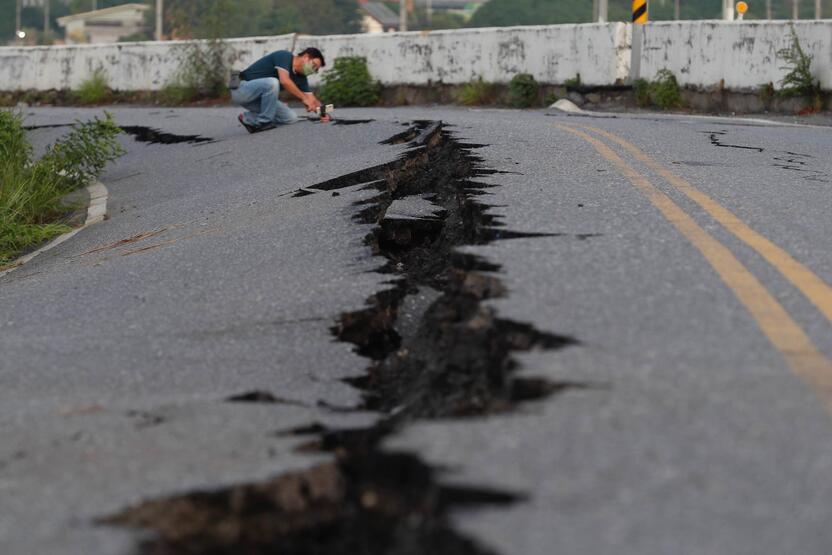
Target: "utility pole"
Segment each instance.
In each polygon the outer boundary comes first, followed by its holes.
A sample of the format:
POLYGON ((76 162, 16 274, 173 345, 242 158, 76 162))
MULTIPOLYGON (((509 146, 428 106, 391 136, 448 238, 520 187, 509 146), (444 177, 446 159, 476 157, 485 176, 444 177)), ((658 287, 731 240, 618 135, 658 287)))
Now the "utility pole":
POLYGON ((822 19, 822 4, 821 0, 815 0, 815 16, 814 16, 816 20, 822 19))
POLYGON ((723 0, 723 20, 730 21, 734 21, 734 9, 733 0, 723 0))
POLYGON ((43 0, 44 22, 43 32, 44 36, 44 43, 46 43, 48 39, 50 32, 50 0, 43 0))
POLYGON ((407 0, 399 0, 399 31, 407 31, 407 0))
POLYGON ((680 0, 675 0, 674 3, 674 19, 678 21, 678 20, 682 19, 680 17, 680 0))
POLYGON ((20 40, 19 33, 21 29, 21 6, 22 0, 16 0, 16 21, 15 34, 15 38, 20 40))
POLYGON ((606 23, 608 19, 608 0, 593 0, 593 4, 592 21, 600 23, 606 23))
POLYGON ((794 20, 798 20, 799 18, 799 0, 793 0, 792 19, 794 20))
POLYGON ((156 0, 155 28, 155 41, 163 41, 163 0, 156 0))
MULTIPOLYGON (((427 25, 429 29, 432 29, 432 17, 433 13, 432 4, 432 0, 427 0, 426 3, 426 7, 427 25)), ((820 0, 815 0, 818 1, 820 0)))
POLYGON ((771 21, 772 17, 772 4, 771 0, 766 0, 766 19, 771 21))

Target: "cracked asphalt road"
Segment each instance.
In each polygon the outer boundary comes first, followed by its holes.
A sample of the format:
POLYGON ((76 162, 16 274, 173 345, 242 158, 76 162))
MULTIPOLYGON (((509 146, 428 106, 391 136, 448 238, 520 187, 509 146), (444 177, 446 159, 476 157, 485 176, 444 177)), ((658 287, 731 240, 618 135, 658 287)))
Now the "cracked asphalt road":
MULTIPOLYGON (((344 110, 338 116, 376 121, 352 126, 299 125, 251 136, 234 123, 234 109, 118 109, 112 110, 120 125, 149 126, 169 133, 210 137, 213 143, 147 144, 124 138, 128 153, 101 178, 110 190, 109 218, 0 280, 0 538, 3 553, 130 553, 137 535, 93 522, 144 499, 259 480, 308 466, 326 457, 293 451, 302 440, 273 433, 318 421, 330 427, 367 426, 377 415, 331 410, 358 406, 361 393, 340 380, 362 374, 366 362, 329 332, 341 313, 358 310, 390 277, 372 272, 382 264, 362 241, 370 227, 353 221, 354 204, 371 194, 354 188, 291 199, 295 190, 398 158, 408 146, 379 144, 415 120, 444 120, 457 139, 485 146, 474 151, 496 174, 476 179, 496 186, 481 198, 511 231, 553 234, 464 248, 498 264, 508 297, 487 301, 500 316, 581 342, 565 349, 518 354, 522 374, 585 384, 505 415, 415 423, 385 442, 387 446, 412 451, 441 469, 444 483, 491 487, 525 495, 521 504, 453 514, 457 528, 497 553, 828 553, 832 542, 832 424, 823 387, 798 375, 755 317, 691 241, 641 193, 615 163, 567 128, 596 127, 627 140, 794 257, 825 284, 832 284, 832 192, 831 132, 826 129, 683 117, 587 118, 512 111, 420 108, 344 110), (225 398, 255 390, 269 391, 287 404, 226 403, 225 398)), ((604 140, 624 161, 666 195, 738 260, 765 287, 817 350, 815 377, 832 371, 832 328, 822 290, 813 300, 703 209, 622 147, 604 140)), ((36 109, 27 120, 28 125, 62 124, 97 110, 36 109)), ((63 130, 45 127, 30 134, 40 148, 63 130)))

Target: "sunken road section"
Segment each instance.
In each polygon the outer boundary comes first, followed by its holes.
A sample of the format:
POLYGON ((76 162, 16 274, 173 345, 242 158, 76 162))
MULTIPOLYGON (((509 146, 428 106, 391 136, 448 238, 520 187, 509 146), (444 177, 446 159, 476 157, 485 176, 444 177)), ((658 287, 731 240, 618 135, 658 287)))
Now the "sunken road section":
MULTIPOLYGON (((521 495, 482 488, 452 488, 441 484, 434 469, 412 454, 383 450, 382 440, 416 419, 469 417, 512 410, 517 404, 582 385, 513 377, 518 365, 511 353, 533 349, 555 349, 575 343, 572 339, 541 332, 528 325, 501 319, 483 302, 508 294, 498 277, 499 267, 481 258, 458 252, 457 247, 530 236, 507 231, 477 199, 491 186, 473 180, 478 176, 495 172, 481 168, 482 160, 471 152, 478 147, 457 142, 439 122, 421 122, 389 142, 409 142, 411 148, 396 162, 363 170, 296 192, 298 198, 359 185, 378 194, 357 204, 356 221, 375 224, 365 240, 385 262, 379 271, 390 275, 390 287, 372 296, 364 309, 342 315, 331 330, 339 340, 351 343, 369 362, 366 374, 348 381, 364 391, 364 408, 380 412, 377 424, 365 429, 331 430, 317 424, 276 434, 309 437, 302 450, 331 453, 333 460, 302 472, 287 473, 269 481, 149 501, 107 519, 104 523, 148 529, 153 533, 137 547, 143 555, 260 553, 360 555, 392 554, 485 555, 492 552, 454 530, 448 521, 449 512, 465 507, 499 506, 520 501, 521 495)), ((236 401, 269 402, 271 395, 233 397, 236 401)))

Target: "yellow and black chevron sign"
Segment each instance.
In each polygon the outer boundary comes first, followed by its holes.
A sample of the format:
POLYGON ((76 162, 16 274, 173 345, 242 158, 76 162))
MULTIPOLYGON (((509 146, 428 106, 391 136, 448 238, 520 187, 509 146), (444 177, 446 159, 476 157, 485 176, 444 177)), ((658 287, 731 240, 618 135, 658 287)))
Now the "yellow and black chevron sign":
POLYGON ((632 22, 638 24, 645 24, 648 20, 648 11, 647 0, 632 0, 632 22))

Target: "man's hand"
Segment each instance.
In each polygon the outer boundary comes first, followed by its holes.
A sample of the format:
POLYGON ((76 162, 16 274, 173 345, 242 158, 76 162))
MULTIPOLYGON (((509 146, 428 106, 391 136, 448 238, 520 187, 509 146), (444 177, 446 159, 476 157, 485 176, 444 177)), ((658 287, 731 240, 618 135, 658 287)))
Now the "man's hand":
POLYGON ((305 97, 303 101, 306 107, 307 112, 316 112, 321 106, 321 102, 314 97, 314 96, 310 94, 305 97))

